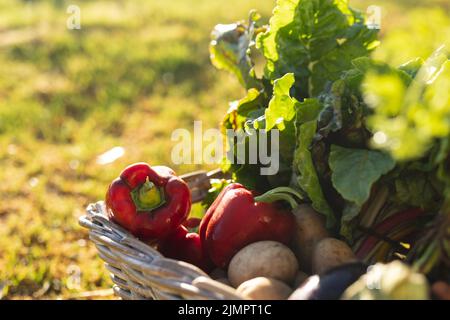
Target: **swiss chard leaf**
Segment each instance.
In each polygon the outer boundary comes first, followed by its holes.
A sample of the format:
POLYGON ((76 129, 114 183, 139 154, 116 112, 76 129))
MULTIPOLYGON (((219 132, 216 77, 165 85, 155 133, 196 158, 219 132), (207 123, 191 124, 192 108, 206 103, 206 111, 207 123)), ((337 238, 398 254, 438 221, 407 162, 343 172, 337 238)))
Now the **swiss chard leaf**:
POLYGON ((324 106, 319 117, 318 130, 315 141, 328 137, 329 134, 335 133, 334 137, 335 143, 355 148, 365 147, 371 134, 367 130, 365 124, 365 117, 367 113, 367 107, 364 103, 359 90, 363 77, 363 73, 357 69, 352 69, 342 74, 341 78, 332 83, 331 87, 319 95, 319 99, 324 106))
POLYGON ((366 27, 362 15, 349 8, 346 0, 335 1, 331 0, 279 0, 270 21, 270 27, 266 33, 258 35, 256 41, 257 47, 261 49, 267 61, 265 74, 268 78, 274 80, 290 72, 294 73, 296 81, 295 85, 296 97, 300 98, 313 97, 320 93, 327 82, 337 80, 340 76, 341 72, 350 68, 352 59, 366 55, 378 45, 377 36, 377 31, 366 27))
POLYGON ((375 134, 373 140, 373 146, 388 151, 395 159, 403 161, 418 159, 428 152, 436 139, 442 139, 450 134, 450 74, 450 63, 448 59, 448 51, 443 47, 436 51, 433 55, 422 64, 418 62, 403 66, 402 73, 370 68, 368 70, 365 77, 363 86, 364 98, 367 104, 373 108, 374 114, 368 118, 368 123, 375 134), (409 77, 416 75, 409 83, 404 81, 403 73, 409 77), (414 70, 421 65, 419 71, 414 70))
POLYGON ((266 126, 266 130, 270 130, 276 126, 281 130, 283 130, 285 125, 285 121, 291 121, 295 116, 295 106, 298 101, 290 96, 290 90, 295 81, 293 73, 289 73, 274 81, 273 94, 272 99, 270 100, 268 108, 265 111, 266 126))
POLYGON ((245 126, 246 122, 256 118, 264 113, 264 106, 266 103, 266 99, 264 95, 259 91, 255 89, 250 89, 245 97, 239 100, 231 102, 230 106, 224 119, 222 123, 222 128, 223 130, 227 129, 240 130, 246 127, 245 126))
POLYGON ((370 197, 373 184, 377 182, 381 176, 392 170, 395 166, 395 162, 390 156, 377 151, 362 149, 358 149, 344 148, 336 145, 332 145, 329 157, 329 166, 332 172, 331 179, 334 187, 346 201, 346 203, 342 211, 340 227, 340 234, 350 241, 353 239, 353 230, 354 226, 353 219, 359 215, 364 204, 370 197))
POLYGON ((376 151, 364 149, 355 149, 345 148, 332 144, 329 159, 329 164, 332 171, 332 181, 334 186, 343 198, 354 203, 359 206, 363 205, 365 201, 369 198, 372 185, 383 175, 392 170, 395 166, 395 161, 389 155, 376 151))
MULTIPOLYGON (((240 118, 237 125, 231 126, 234 128, 241 128, 244 120, 245 122, 243 126, 245 130, 251 129, 271 131, 275 126, 279 131, 279 140, 278 147, 280 164, 279 173, 274 177, 268 177, 272 186, 277 186, 284 183, 288 184, 292 170, 292 163, 295 144, 291 143, 296 138, 295 134, 296 130, 295 125, 296 105, 298 101, 290 96, 290 88, 294 82, 294 78, 293 74, 288 74, 276 80, 273 85, 273 93, 266 109, 259 109, 249 112, 252 108, 253 103, 248 103, 254 100, 255 94, 253 89, 249 90, 247 97, 240 101, 238 109, 237 107, 235 117, 240 118), (260 116, 263 111, 265 116, 260 116)), ((262 92, 257 93, 262 97, 261 102, 265 96, 262 92)), ((233 114, 229 115, 228 119, 233 119, 233 114)))
POLYGON ((226 130, 232 130, 237 133, 242 138, 231 141, 226 141, 229 150, 233 150, 234 158, 232 159, 224 158, 221 165, 221 169, 225 172, 230 172, 232 175, 232 179, 241 183, 247 187, 255 190, 260 189, 265 190, 268 185, 267 177, 260 175, 260 164, 250 164, 248 161, 248 139, 245 135, 246 124, 255 120, 264 115, 265 106, 268 103, 266 95, 261 91, 253 88, 247 91, 247 95, 241 99, 230 103, 230 107, 222 123, 222 130, 224 135, 226 135, 226 130), (245 159, 240 164, 237 160, 237 150, 242 147, 246 150, 245 159))
POLYGON ((259 17, 255 11, 250 11, 249 20, 248 24, 239 23, 227 24, 219 24, 214 27, 211 36, 211 41, 209 49, 211 62, 216 68, 225 70, 235 75, 243 86, 248 89, 253 88, 261 88, 262 84, 256 79, 253 68, 253 63, 249 56, 249 49, 254 39, 254 34, 255 24, 259 17))
POLYGON ((411 78, 414 78, 417 74, 417 73, 420 69, 423 66, 424 62, 422 58, 416 58, 405 63, 400 66, 399 69, 400 70, 407 73, 411 78))
POLYGON ((318 116, 320 113, 323 107, 316 98, 309 98, 307 99, 306 99, 302 102, 297 104, 296 107, 296 122, 297 126, 300 126, 305 123, 308 122, 312 121, 317 120, 318 116))
POLYGON ((296 174, 296 182, 300 188, 307 196, 311 201, 312 207, 320 213, 326 215, 327 227, 332 227, 335 223, 335 217, 333 211, 329 205, 323 193, 310 150, 310 146, 313 140, 317 127, 317 123, 316 119, 320 110, 320 103, 315 99, 308 99, 304 102, 299 104, 297 108, 297 143, 294 155, 294 171, 296 174))
POLYGON ((361 206, 358 205, 352 202, 347 201, 342 213, 339 233, 351 243, 354 239, 353 235, 356 223, 355 218, 360 214, 361 210, 361 206))
POLYGON ((426 172, 420 172, 416 171, 404 172, 394 181, 394 189, 391 195, 391 199, 395 203, 417 207, 420 207, 426 210, 438 210, 441 196, 436 190, 442 190, 443 185, 440 185, 438 181, 435 181, 435 173, 431 174, 426 172))

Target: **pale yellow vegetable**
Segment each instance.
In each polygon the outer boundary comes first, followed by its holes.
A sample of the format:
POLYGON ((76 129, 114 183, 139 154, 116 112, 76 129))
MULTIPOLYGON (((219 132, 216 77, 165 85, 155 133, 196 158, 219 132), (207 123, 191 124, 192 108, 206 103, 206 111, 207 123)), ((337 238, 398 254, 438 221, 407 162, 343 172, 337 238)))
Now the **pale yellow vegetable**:
POLYGON ((400 261, 396 260, 386 264, 380 263, 370 266, 367 273, 360 277, 361 278, 347 288, 342 297, 345 300, 424 300, 429 299, 429 285, 426 277, 422 274, 418 273, 411 267, 400 261))
POLYGON ((296 221, 296 227, 291 246, 298 259, 301 269, 310 272, 312 267, 312 255, 315 245, 321 240, 329 236, 329 234, 325 227, 325 217, 306 204, 302 204, 292 211, 296 221))
POLYGON ((278 280, 270 278, 264 277, 258 277, 253 279, 248 280, 242 283, 236 290, 238 294, 247 299, 262 300, 284 300, 288 298, 292 291, 290 287, 284 283, 278 280))
POLYGON ((315 247, 313 253, 313 264, 312 268, 314 274, 322 274, 327 271, 333 268, 341 265, 347 263, 353 262, 357 260, 353 252, 349 246, 344 242, 334 238, 326 238, 318 242, 315 247))
POLYGON ((250 244, 239 251, 231 260, 228 271, 228 279, 234 287, 238 287, 242 282, 258 277, 267 277, 272 278, 291 284, 295 277, 298 270, 298 262, 293 252, 286 246, 281 243, 272 241, 261 241, 250 244))

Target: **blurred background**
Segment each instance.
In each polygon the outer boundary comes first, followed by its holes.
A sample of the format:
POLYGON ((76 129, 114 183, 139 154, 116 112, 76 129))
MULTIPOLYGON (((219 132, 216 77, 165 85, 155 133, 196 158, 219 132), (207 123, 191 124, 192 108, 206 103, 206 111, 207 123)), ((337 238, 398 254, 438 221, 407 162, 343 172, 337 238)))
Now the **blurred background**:
MULTIPOLYGON (((208 49, 210 31, 216 23, 229 23, 246 18, 249 10, 255 7, 267 20, 274 5, 275 0, 108 0, 0 0, 0 299, 87 298, 112 298, 111 281, 85 231, 76 223, 88 203, 103 199, 108 184, 128 164, 138 161, 171 165, 170 151, 174 143, 169 137, 175 128, 193 129, 193 120, 202 120, 204 129, 217 127, 231 100, 244 95, 238 83, 228 74, 217 71, 210 65, 208 49), (72 3, 80 8, 81 29, 70 30, 65 25, 71 14, 66 11, 72 3)), ((352 0, 350 5, 364 12, 370 4, 381 7, 381 33, 382 43, 375 56, 397 65, 417 56, 425 57, 442 43, 450 39, 450 2, 446 0, 352 0)), ((201 168, 193 166, 175 167, 179 174, 201 168)))

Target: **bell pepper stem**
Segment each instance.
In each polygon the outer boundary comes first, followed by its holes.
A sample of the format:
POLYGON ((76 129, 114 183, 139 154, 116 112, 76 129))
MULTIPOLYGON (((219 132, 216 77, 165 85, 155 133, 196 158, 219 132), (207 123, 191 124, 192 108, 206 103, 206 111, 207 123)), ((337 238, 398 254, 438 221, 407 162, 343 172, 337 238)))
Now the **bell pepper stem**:
POLYGON ((132 198, 137 210, 140 211, 150 211, 155 209, 163 205, 165 201, 162 190, 156 186, 153 182, 149 181, 148 176, 145 183, 140 186, 134 189, 131 193, 132 198))
POLYGON ((281 200, 283 200, 289 203, 292 209, 296 208, 299 204, 295 198, 296 197, 300 200, 304 198, 298 192, 291 188, 287 187, 277 187, 259 196, 254 197, 256 202, 265 202, 269 203, 281 200))

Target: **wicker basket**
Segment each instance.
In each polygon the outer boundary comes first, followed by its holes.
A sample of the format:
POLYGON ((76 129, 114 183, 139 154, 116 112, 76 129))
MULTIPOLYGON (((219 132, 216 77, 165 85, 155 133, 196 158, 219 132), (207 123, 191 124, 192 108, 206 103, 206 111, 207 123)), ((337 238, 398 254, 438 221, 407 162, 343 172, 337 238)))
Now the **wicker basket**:
MULTIPOLYGON (((106 218, 106 209, 103 201, 87 206, 87 214, 79 219, 80 225, 89 229, 89 237, 97 247, 100 258, 104 260, 106 268, 110 271, 114 292, 123 299, 134 300, 148 299, 167 300, 192 299, 237 300, 242 299, 233 288, 212 279, 205 273, 197 267, 185 262, 165 258, 156 250, 136 238, 126 230, 106 218)), ((202 200, 210 186, 210 178, 221 177, 222 173, 217 170, 210 172, 197 172, 182 176, 189 186, 193 202, 198 202, 202 200)))

